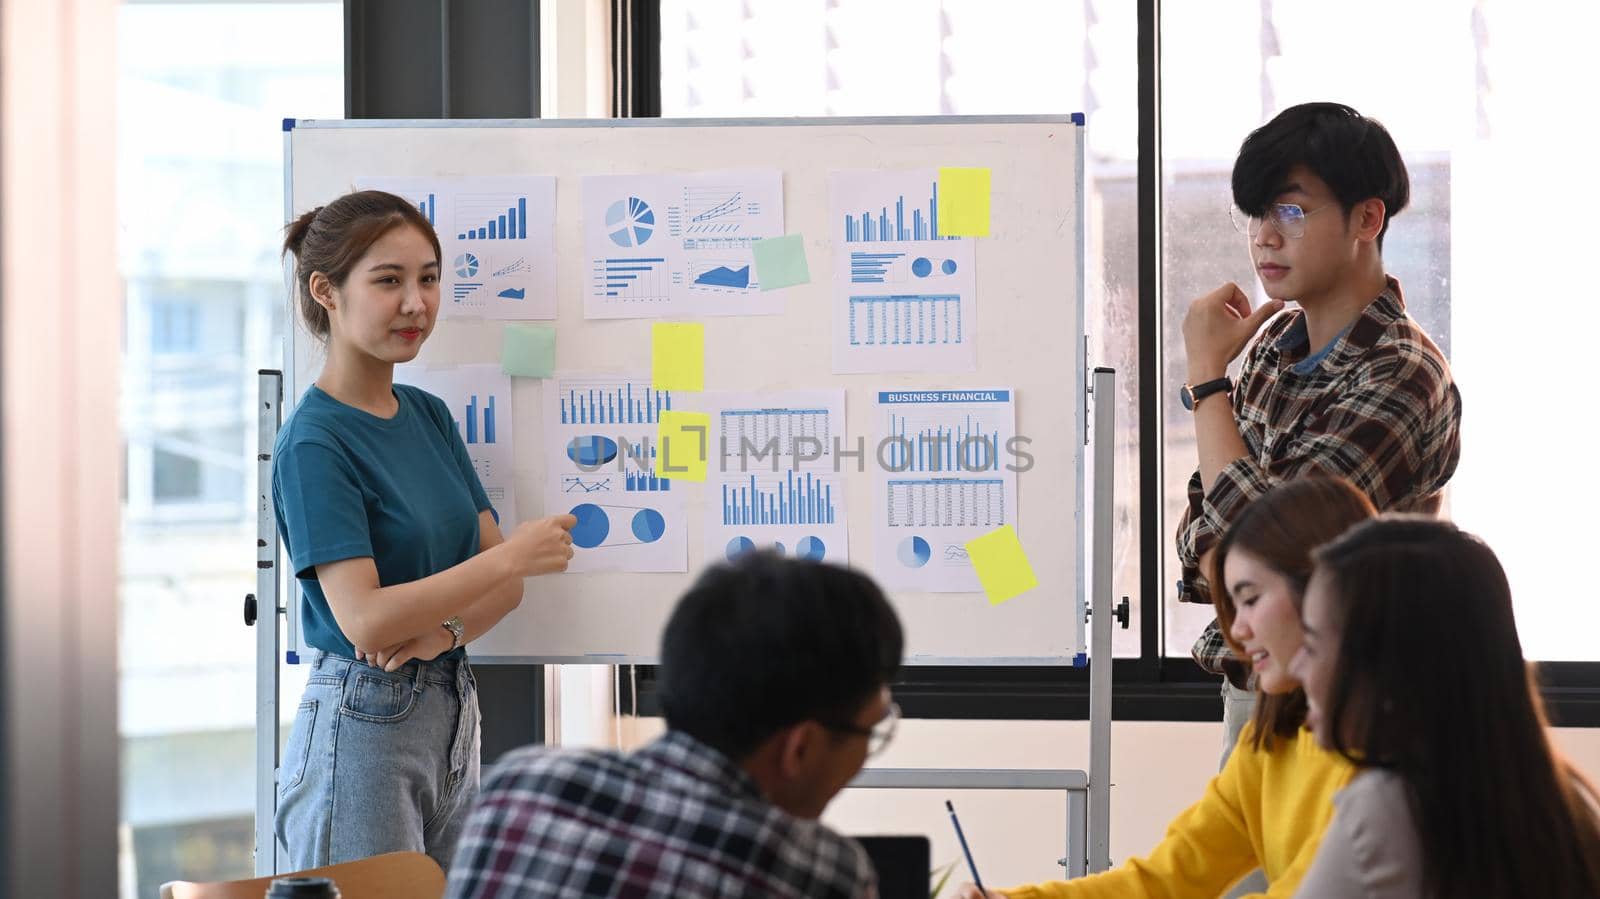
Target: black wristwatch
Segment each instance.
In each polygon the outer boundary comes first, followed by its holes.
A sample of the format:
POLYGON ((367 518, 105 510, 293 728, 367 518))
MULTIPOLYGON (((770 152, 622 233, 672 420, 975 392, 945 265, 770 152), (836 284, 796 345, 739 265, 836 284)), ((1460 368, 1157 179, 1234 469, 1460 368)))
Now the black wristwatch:
POLYGON ((1225 376, 1192 386, 1187 384, 1183 385, 1180 391, 1180 398, 1184 407, 1192 412, 1202 400, 1215 393, 1232 391, 1233 383, 1229 377, 1225 376))

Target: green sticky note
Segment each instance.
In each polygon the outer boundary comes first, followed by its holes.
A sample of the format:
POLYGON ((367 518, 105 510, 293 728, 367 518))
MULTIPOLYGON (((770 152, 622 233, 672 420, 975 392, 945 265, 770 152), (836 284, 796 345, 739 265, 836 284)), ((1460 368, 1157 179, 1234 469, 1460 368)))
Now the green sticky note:
POLYGON ((1038 586, 1038 582, 1013 526, 1006 525, 965 543, 971 562, 991 605, 1002 603, 1038 586))
POLYGON ((699 391, 704 390, 704 328, 702 323, 678 323, 656 322, 652 328, 652 387, 657 390, 699 391))
POLYGON ((657 477, 689 481, 706 481, 710 438, 710 416, 706 413, 679 411, 664 411, 659 414, 655 468, 657 477))
POLYGON ((538 324, 508 324, 503 329, 502 365, 504 373, 515 377, 546 378, 552 376, 555 366, 555 350, 556 334, 553 326, 538 324))
POLYGON ((990 231, 991 168, 940 168, 938 178, 938 233, 943 236, 987 237, 990 231))
POLYGON ((755 241, 752 245, 757 278, 762 291, 809 283, 809 275, 802 234, 789 234, 755 241))

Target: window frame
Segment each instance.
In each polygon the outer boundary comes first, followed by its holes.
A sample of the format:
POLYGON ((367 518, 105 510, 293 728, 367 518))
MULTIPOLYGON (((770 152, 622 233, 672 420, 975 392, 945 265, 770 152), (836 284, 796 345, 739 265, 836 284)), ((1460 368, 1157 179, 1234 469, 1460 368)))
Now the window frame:
MULTIPOLYGON (((1124 721, 1221 721, 1220 679, 1203 671, 1187 657, 1166 657, 1165 603, 1177 601, 1164 576, 1171 535, 1163 532, 1163 439, 1143 439, 1143 435, 1164 435, 1162 420, 1167 400, 1163 383, 1162 206, 1160 0, 1137 0, 1137 157, 1138 309, 1139 535, 1142 562, 1137 597, 1127 597, 1139 607, 1140 657, 1114 659, 1112 717, 1124 721)), ((1089 714, 1089 678, 1087 668, 1000 666, 971 667, 919 666, 905 668, 892 686, 906 718, 993 720, 1086 720, 1089 714)), ((1600 727, 1600 662, 1539 662, 1541 690, 1551 723, 1558 726, 1600 727)), ((659 5, 647 2, 630 4, 635 34, 654 35, 657 43, 638 39, 622 45, 627 55, 612 59, 615 77, 660 85, 659 5)), ((623 707, 634 714, 661 715, 654 666, 639 666, 635 678, 621 678, 623 707)), ((635 93, 629 115, 659 118, 661 90, 635 93)))

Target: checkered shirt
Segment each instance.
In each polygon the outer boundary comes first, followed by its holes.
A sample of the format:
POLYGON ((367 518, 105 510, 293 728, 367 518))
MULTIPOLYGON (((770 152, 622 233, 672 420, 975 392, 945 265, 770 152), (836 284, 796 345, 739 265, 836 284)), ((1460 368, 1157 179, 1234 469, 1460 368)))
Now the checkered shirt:
MULTIPOLYGON (((1188 502, 1176 537, 1182 570, 1178 597, 1185 602, 1211 602, 1210 591, 1198 563, 1248 504, 1276 484, 1305 475, 1340 475, 1352 481, 1383 511, 1436 512, 1459 458, 1461 399, 1443 354, 1406 312, 1399 282, 1390 277, 1385 288, 1315 369, 1302 375, 1293 368, 1311 349, 1302 311, 1282 312, 1265 327, 1248 352, 1232 396, 1233 409, 1248 455, 1226 465, 1206 492, 1197 470, 1188 481, 1188 502)), ((1192 647, 1195 660, 1209 672, 1241 675, 1215 620, 1192 647)))
POLYGON ((503 897, 707 897, 875 897, 874 868, 859 845, 814 821, 793 817, 765 800, 748 774, 724 756, 682 733, 672 732, 630 756, 606 751, 528 747, 509 754, 490 773, 456 850, 446 896, 456 899, 503 897))

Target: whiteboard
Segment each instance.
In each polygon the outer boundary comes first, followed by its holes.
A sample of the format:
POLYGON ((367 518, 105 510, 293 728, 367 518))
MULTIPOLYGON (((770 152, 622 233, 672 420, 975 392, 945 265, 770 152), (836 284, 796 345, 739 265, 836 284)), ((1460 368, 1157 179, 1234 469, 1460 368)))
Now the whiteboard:
MULTIPOLYGON (((998 606, 977 593, 889 592, 906 631, 907 664, 1084 664, 1085 542, 1085 254, 1082 116, 716 120, 285 121, 286 213, 291 219, 372 177, 545 175, 556 177, 557 369, 605 373, 649 370, 652 319, 587 320, 582 317, 587 258, 582 242, 579 181, 583 176, 764 168, 782 170, 785 230, 803 234, 811 282, 784 290, 786 311, 779 316, 706 316, 706 390, 845 390, 847 439, 866 436, 871 462, 874 399, 878 390, 1007 388, 1015 391, 1016 434, 1027 439, 1033 467, 1017 473, 1016 525, 1041 586, 998 606), (865 169, 903 170, 945 166, 987 167, 992 170, 991 234, 976 240, 978 370, 960 373, 833 374, 830 362, 834 252, 827 195, 830 172, 865 169)), ((690 495, 688 573, 580 573, 528 579, 522 605, 470 648, 476 662, 655 663, 663 626, 677 598, 721 549, 702 546, 700 505, 709 497, 690 495)), ((565 510, 546 510, 541 415, 544 381, 515 378, 511 407, 517 437, 516 504, 523 519, 565 510)), ((414 364, 430 368, 499 361, 503 322, 453 317, 440 321, 414 364)), ((872 475, 849 465, 843 480, 851 565, 872 573, 872 475)), ((299 323, 290 294, 285 366, 285 404, 296 403, 321 366, 321 348, 299 323)))

